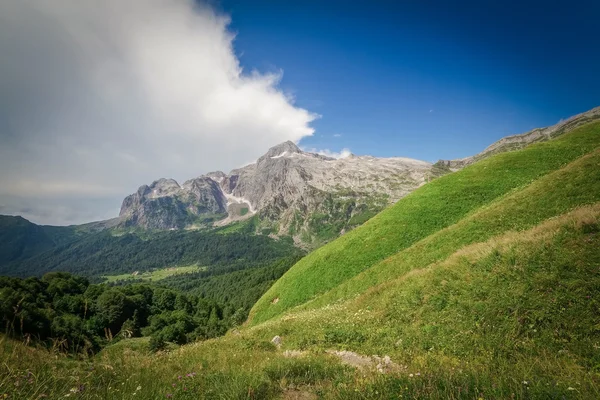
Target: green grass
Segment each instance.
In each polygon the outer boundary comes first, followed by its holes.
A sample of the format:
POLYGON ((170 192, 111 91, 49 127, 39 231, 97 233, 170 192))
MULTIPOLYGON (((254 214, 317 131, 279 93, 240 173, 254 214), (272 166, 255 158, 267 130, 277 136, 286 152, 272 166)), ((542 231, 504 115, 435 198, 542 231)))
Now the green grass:
POLYGON ((313 310, 298 311, 249 329, 259 339, 281 334, 285 348, 315 350, 331 348, 346 349, 365 354, 387 354, 399 365, 405 366, 399 374, 360 385, 360 396, 352 390, 342 391, 338 398, 392 398, 395 390, 406 387, 408 398, 560 398, 600 398, 600 332, 597 294, 600 289, 600 202, 547 221, 529 230, 509 233, 461 249, 445 259, 381 284, 350 300, 313 310))
POLYGON ((150 353, 144 340, 121 340, 92 358, 74 359, 0 337, 0 400, 5 393, 10 399, 109 399, 164 399, 171 393, 174 399, 522 399, 600 399, 600 124, 594 122, 553 141, 534 145, 520 151, 495 155, 457 173, 436 179, 348 234, 302 259, 255 305, 252 322, 228 333, 225 337, 183 346, 160 353, 150 353), (361 370, 343 364, 330 350, 349 350, 363 357, 388 355, 394 363, 386 374, 378 373, 374 364, 361 370), (275 334, 282 338, 281 349, 270 343, 275 334))
POLYGON ((594 399, 600 396, 600 360, 597 349, 600 338, 597 294, 600 289, 600 202, 592 206, 583 207, 522 232, 512 232, 464 248, 444 260, 380 285, 351 300, 319 309, 296 312, 254 327, 231 333, 222 338, 175 348, 165 353, 149 354, 144 339, 123 340, 107 348, 94 358, 78 360, 31 347, 0 337, 0 396, 6 394, 12 399, 64 398, 67 394, 78 399, 163 399, 171 393, 174 399, 279 399, 297 393, 311 394, 327 399, 479 399, 554 399, 594 399), (325 349, 348 349, 364 355, 389 355, 397 367, 392 373, 382 374, 372 369, 356 369, 342 365, 336 357, 325 353, 325 349), (284 349, 303 349, 305 353, 293 358, 285 357, 284 349), (283 349, 278 349, 269 341, 275 333, 283 338, 283 349))
POLYGON ((456 173, 441 177, 420 188, 353 231, 309 254, 288 271, 257 303, 251 312, 250 317, 253 324, 265 321, 332 289, 386 258, 412 245, 430 235, 454 224, 497 199, 530 184, 541 177, 562 167, 600 146, 600 123, 595 122, 584 126, 553 141, 533 145, 519 151, 500 154, 481 161, 456 173), (280 298, 276 304, 271 303, 274 298, 280 298))
POLYGON ((482 241, 510 230, 520 230, 532 227, 546 219, 554 217, 582 204, 591 204, 600 200, 600 149, 562 168, 541 178, 521 190, 504 196, 453 225, 440 231, 389 257, 346 281, 301 307, 306 308, 316 308, 363 292, 371 287, 395 278, 413 269, 422 268, 430 263, 442 260, 463 246, 482 241))
POLYGON ((118 281, 134 280, 153 281, 161 280, 172 276, 202 271, 206 270, 206 267, 197 266, 198 265, 174 267, 142 272, 135 275, 131 274, 110 275, 102 276, 108 283, 112 283, 118 281))

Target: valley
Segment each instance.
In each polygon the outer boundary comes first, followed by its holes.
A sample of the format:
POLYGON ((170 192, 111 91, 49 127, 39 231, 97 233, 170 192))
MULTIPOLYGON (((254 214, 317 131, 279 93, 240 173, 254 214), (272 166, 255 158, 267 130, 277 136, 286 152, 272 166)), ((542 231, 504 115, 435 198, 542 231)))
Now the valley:
MULTIPOLYGON (((598 306, 600 288, 600 108, 563 122, 562 134, 515 145, 459 167, 446 161, 446 172, 419 185, 379 212, 363 220, 356 216, 357 226, 309 252, 290 235, 266 233, 258 208, 248 208, 251 217, 213 228, 160 230, 119 225, 50 243, 46 238, 18 242, 28 251, 11 252, 11 262, 3 265, 2 274, 29 276, 59 270, 88 276, 93 283, 67 295, 68 289, 53 296, 52 273, 33 286, 32 279, 2 278, 3 321, 29 321, 32 313, 45 308, 67 320, 71 314, 64 300, 93 304, 96 315, 108 317, 105 301, 94 300, 93 293, 116 290, 135 305, 135 293, 171 291, 178 301, 169 306, 157 295, 145 297, 154 316, 135 337, 102 337, 99 329, 86 331, 96 339, 96 351, 84 357, 61 351, 50 341, 26 342, 28 323, 0 337, 0 356, 5 363, 0 376, 0 390, 13 398, 47 398, 118 399, 126 398, 365 399, 400 398, 462 399, 539 398, 592 399, 600 396, 598 306), (47 291, 37 302, 20 304, 7 288, 27 292, 32 286, 47 291), (100 282, 110 275, 109 286, 100 282)), ((330 215, 310 217, 328 228, 330 215)), ((89 324, 87 315, 80 313, 81 324, 89 324)), ((288 155, 273 152, 276 161, 288 155)), ((300 233, 308 226, 298 222, 300 233)))

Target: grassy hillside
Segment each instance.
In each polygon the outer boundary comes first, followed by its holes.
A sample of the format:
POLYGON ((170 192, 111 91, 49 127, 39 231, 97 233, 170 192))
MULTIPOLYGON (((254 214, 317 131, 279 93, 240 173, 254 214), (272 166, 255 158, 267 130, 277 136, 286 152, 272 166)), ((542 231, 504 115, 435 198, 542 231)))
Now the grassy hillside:
POLYGON ((62 398, 68 395, 81 399, 199 399, 273 399, 280 398, 377 399, 386 398, 477 399, 524 398, 594 399, 600 397, 598 303, 595 296, 600 289, 600 204, 581 208, 522 232, 511 232, 462 249, 444 260, 385 283, 352 300, 316 310, 298 312, 215 340, 184 346, 166 353, 150 354, 144 339, 121 341, 92 359, 77 361, 0 338, 0 392, 17 399, 62 398), (387 355, 392 359, 383 374, 367 364, 360 368, 342 364, 337 356, 325 350, 353 350, 360 361, 372 354, 387 355), (269 341, 275 333, 283 336, 282 348, 278 350, 269 341))
MULTIPOLYGON (((591 123, 550 142, 537 144, 516 152, 500 154, 429 183, 352 232, 301 259, 256 303, 249 323, 228 333, 225 337, 179 347, 171 346, 168 352, 150 353, 145 339, 122 340, 104 349, 98 356, 81 360, 70 359, 0 337, 0 397, 27 399, 73 397, 83 399, 317 399, 600 399, 600 138, 600 123, 591 123), (280 348, 270 343, 275 334, 281 337, 280 348)), ((217 279, 208 282, 229 287, 235 280, 217 279)), ((245 272, 235 276, 253 282, 253 276, 245 272)))
MULTIPOLYGON (((600 123, 596 122, 584 126, 553 141, 533 145, 522 150, 498 155, 481 161, 458 172, 439 178, 412 193, 350 233, 310 254, 289 270, 259 301, 251 312, 251 323, 258 323, 280 314, 336 287, 388 257, 443 229, 455 224, 476 211, 507 195, 528 185, 547 174, 557 170, 580 157, 600 147, 600 123)), ((512 229, 507 224, 497 230, 512 229)), ((574 199, 575 205, 580 199, 574 199)))
POLYGON ((240 233, 221 235, 205 231, 128 232, 118 234, 114 231, 108 230, 85 236, 80 240, 60 246, 34 257, 1 267, 0 273, 24 277, 42 274, 51 271, 62 271, 80 274, 90 277, 162 269, 166 267, 191 265, 196 264, 214 269, 220 268, 237 270, 259 265, 294 254, 302 253, 289 241, 276 240, 263 236, 240 233))
POLYGON ((26 259, 49 250, 60 244, 76 240, 77 234, 71 227, 60 227, 42 226, 34 224, 24 218, 17 216, 8 216, 0 215, 0 266, 14 261, 26 259))

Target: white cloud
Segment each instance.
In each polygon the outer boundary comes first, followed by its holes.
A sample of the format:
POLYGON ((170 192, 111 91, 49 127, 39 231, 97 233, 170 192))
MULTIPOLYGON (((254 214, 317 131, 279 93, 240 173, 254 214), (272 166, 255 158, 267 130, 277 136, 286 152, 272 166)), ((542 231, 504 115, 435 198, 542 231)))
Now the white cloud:
POLYGON ((338 159, 345 158, 353 154, 351 152, 349 148, 343 148, 342 150, 338 152, 332 151, 328 149, 305 148, 301 149, 306 152, 315 153, 329 157, 335 158, 338 159))
POLYGON ((334 134, 333 137, 337 138, 342 137, 342 134, 337 133, 339 134, 334 134))
MULTIPOLYGON (((228 29, 229 18, 191 0, 114 0, 92 1, 70 0, 3 0, 0 4, 0 196, 6 213, 21 203, 43 204, 46 198, 58 199, 78 196, 80 209, 88 202, 99 216, 119 206, 121 198, 143 184, 161 177, 171 177, 182 180, 216 169, 228 170, 247 160, 255 159, 271 146, 286 140, 297 141, 314 133, 309 124, 318 116, 294 105, 294 100, 277 87, 282 75, 242 71, 233 48, 233 35, 228 29), (98 205, 99 198, 107 199, 98 205)), ((44 222, 65 223, 62 210, 53 221, 51 215, 44 222)))

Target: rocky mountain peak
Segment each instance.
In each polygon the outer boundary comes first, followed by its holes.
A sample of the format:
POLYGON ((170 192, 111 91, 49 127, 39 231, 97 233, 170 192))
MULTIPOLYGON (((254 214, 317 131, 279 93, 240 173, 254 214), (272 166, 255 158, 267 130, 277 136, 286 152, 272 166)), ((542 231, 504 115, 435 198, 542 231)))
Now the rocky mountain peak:
POLYGON ((286 141, 270 148, 263 156, 258 159, 257 163, 260 163, 265 160, 271 159, 275 159, 293 155, 294 154, 299 154, 303 153, 301 149, 292 141, 286 141))
POLYGON ((153 198, 162 197, 171 195, 177 192, 181 189, 180 185, 173 179, 168 179, 162 178, 155 181, 148 187, 150 191, 149 196, 153 198))
POLYGON ((218 183, 222 182, 227 176, 224 172, 220 171, 213 171, 202 175, 205 177, 209 178, 218 183))

